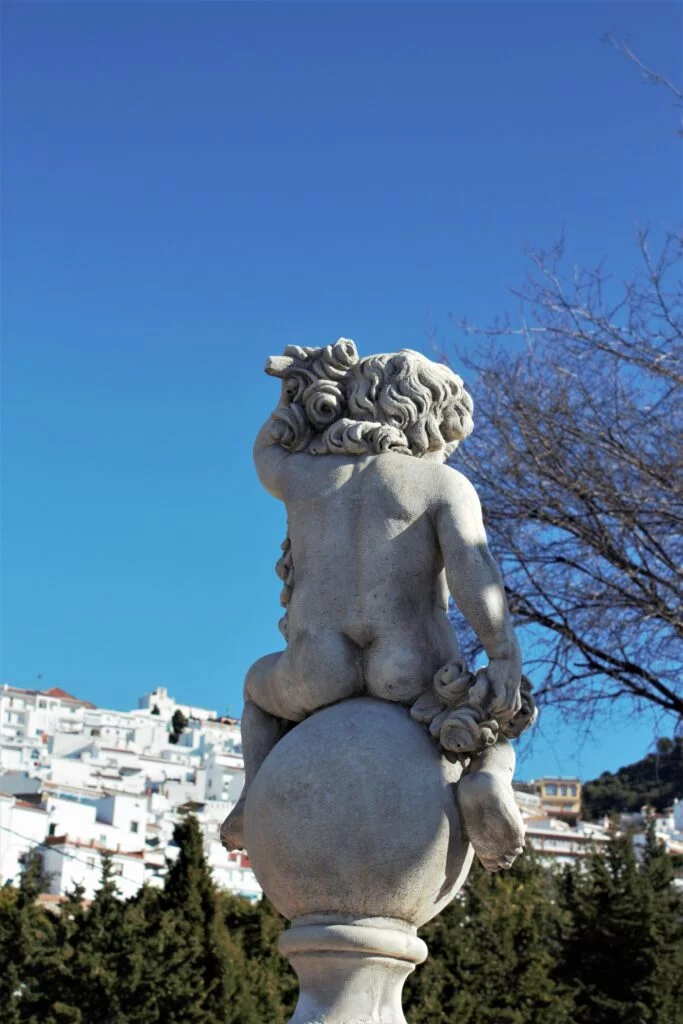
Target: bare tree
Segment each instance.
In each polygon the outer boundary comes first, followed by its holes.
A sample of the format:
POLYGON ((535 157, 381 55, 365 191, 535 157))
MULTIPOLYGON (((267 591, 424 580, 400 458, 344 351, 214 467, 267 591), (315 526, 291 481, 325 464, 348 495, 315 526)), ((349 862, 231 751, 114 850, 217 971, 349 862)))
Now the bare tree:
POLYGON ((528 626, 528 663, 540 685, 539 697, 588 709, 626 697, 683 715, 681 680, 683 665, 683 487, 682 480, 683 290, 678 272, 683 254, 683 236, 671 234, 656 259, 651 255, 646 234, 639 237, 642 270, 611 299, 612 285, 602 271, 578 270, 567 280, 561 274, 562 247, 532 255, 533 270, 520 293, 528 322, 518 326, 508 319, 482 331, 460 321, 460 327, 490 338, 484 355, 463 360, 476 375, 476 433, 457 455, 480 493, 493 546, 502 564, 511 608, 519 624, 528 626), (502 345, 501 337, 520 339, 502 345))
MULTIPOLYGON (((658 708, 683 718, 683 290, 680 270, 683 257, 683 234, 672 232, 653 255, 646 231, 638 237, 639 261, 631 280, 617 286, 601 268, 563 273, 563 245, 530 254, 531 269, 523 288, 514 293, 522 304, 518 323, 508 317, 483 330, 458 320, 458 327, 487 341, 476 357, 460 357, 472 372, 477 430, 457 454, 481 495, 492 545, 503 567, 510 606, 519 624, 526 627, 527 665, 535 679, 540 701, 564 704, 588 715, 603 703, 658 708)), ((628 44, 609 36, 607 41, 639 67, 646 82, 661 85, 681 101, 681 90, 640 61, 628 44)))
MULTIPOLYGON (((632 49, 628 41, 608 33, 603 37, 602 41, 612 46, 619 52, 625 56, 640 70, 642 79, 645 84, 664 87, 677 100, 676 105, 679 109, 683 107, 683 90, 664 75, 646 65, 632 49)), ((683 119, 681 119, 681 126, 678 131, 679 135, 683 136, 683 119)))

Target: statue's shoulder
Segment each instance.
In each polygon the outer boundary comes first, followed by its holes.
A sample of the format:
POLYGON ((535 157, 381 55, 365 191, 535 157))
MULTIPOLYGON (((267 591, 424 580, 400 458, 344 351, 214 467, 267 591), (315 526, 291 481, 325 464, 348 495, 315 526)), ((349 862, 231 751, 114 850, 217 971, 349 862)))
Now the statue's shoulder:
POLYGON ((434 464, 434 476, 438 490, 438 496, 447 504, 453 503, 479 506, 479 499, 475 487, 466 475, 449 464, 434 464))

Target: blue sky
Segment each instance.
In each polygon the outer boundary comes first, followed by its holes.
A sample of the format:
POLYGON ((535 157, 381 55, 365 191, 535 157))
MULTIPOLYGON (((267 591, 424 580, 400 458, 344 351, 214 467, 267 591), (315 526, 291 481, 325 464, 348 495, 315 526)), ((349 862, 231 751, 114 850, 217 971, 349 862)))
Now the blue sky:
MULTIPOLYGON (((11 2, 3 4, 3 592, 3 680, 21 686, 56 685, 107 706, 128 707, 153 686, 165 685, 177 698, 239 713, 243 673, 257 656, 280 647, 276 560, 284 530, 284 510, 259 487, 251 463, 251 440, 275 400, 275 384, 261 372, 264 359, 288 343, 325 344, 343 335, 354 338, 364 353, 405 345, 425 349, 429 322, 450 342, 449 312, 483 322, 513 305, 507 291, 525 275, 524 247, 549 245, 565 230, 570 260, 590 265, 604 258, 618 278, 629 273, 638 226, 661 230, 681 219, 680 143, 675 138, 677 115, 666 95, 641 83, 637 70, 598 39, 606 30, 627 36, 644 61, 681 80, 681 7, 672 3, 347 3, 95 2, 11 2)), ((641 755, 665 724, 621 719, 586 739, 575 726, 548 713, 519 773, 558 771, 590 776, 641 755)))

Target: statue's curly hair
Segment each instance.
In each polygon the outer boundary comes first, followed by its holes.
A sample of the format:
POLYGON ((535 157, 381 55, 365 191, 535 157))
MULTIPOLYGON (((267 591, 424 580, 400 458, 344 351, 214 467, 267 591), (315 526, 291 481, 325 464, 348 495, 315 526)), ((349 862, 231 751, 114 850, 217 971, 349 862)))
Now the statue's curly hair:
POLYGON ((433 362, 414 350, 405 349, 393 354, 381 354, 359 359, 354 343, 342 338, 335 345, 320 349, 286 348, 284 357, 270 361, 277 367, 268 371, 282 378, 285 404, 273 415, 273 439, 290 451, 306 451, 312 455, 335 454, 360 455, 391 451, 419 457, 431 451, 443 450, 447 457, 473 429, 473 402, 462 381, 449 367, 433 362))
POLYGON ((447 366, 433 362, 414 350, 404 349, 397 353, 369 356, 354 366, 347 378, 347 402, 351 417, 363 422, 375 421, 400 433, 410 454, 417 456, 458 443, 469 435, 473 428, 473 403, 460 378, 447 366))

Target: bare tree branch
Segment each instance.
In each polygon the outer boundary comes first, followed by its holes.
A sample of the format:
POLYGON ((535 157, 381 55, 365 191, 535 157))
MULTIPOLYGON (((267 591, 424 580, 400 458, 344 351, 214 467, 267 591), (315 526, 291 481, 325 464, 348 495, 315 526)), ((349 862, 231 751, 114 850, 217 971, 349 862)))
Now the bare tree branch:
POLYGON ((484 330, 458 319, 457 326, 482 342, 475 355, 459 355, 478 381, 475 390, 477 430, 457 456, 481 494, 491 541, 503 566, 510 605, 520 625, 533 637, 531 660, 543 698, 588 712, 598 703, 631 700, 638 706, 651 706, 683 716, 683 297, 679 281, 683 249, 680 234, 671 233, 655 259, 645 233, 638 238, 641 267, 631 280, 617 287, 600 268, 562 273, 562 245, 531 255, 532 271, 523 288, 514 293, 521 300, 523 323, 504 317, 484 330))
POLYGON ((640 70, 646 83, 654 85, 660 85, 666 88, 679 100, 683 101, 683 91, 664 75, 659 72, 655 71, 643 63, 641 59, 635 54, 628 44, 627 40, 622 40, 607 32, 603 38, 603 42, 610 44, 618 51, 622 53, 637 66, 640 70))
MULTIPOLYGON (((509 604, 519 624, 525 628, 527 671, 536 678, 539 698, 579 712, 587 720, 605 704, 638 710, 648 707, 683 718, 683 304, 683 233, 672 230, 653 256, 647 230, 638 234, 639 270, 619 286, 601 266, 565 272, 563 238, 548 251, 530 251, 531 269, 524 285, 512 293, 521 305, 518 318, 499 316, 489 328, 476 327, 464 319, 451 319, 461 331, 480 340, 474 355, 459 355, 474 377, 476 432, 457 455, 480 492, 491 542, 503 567, 509 604)), ((624 41, 608 34, 604 39, 637 66, 648 83, 665 87, 683 106, 683 89, 646 65, 624 41)), ((471 659, 479 655, 476 640, 453 608, 452 617, 471 659)))

